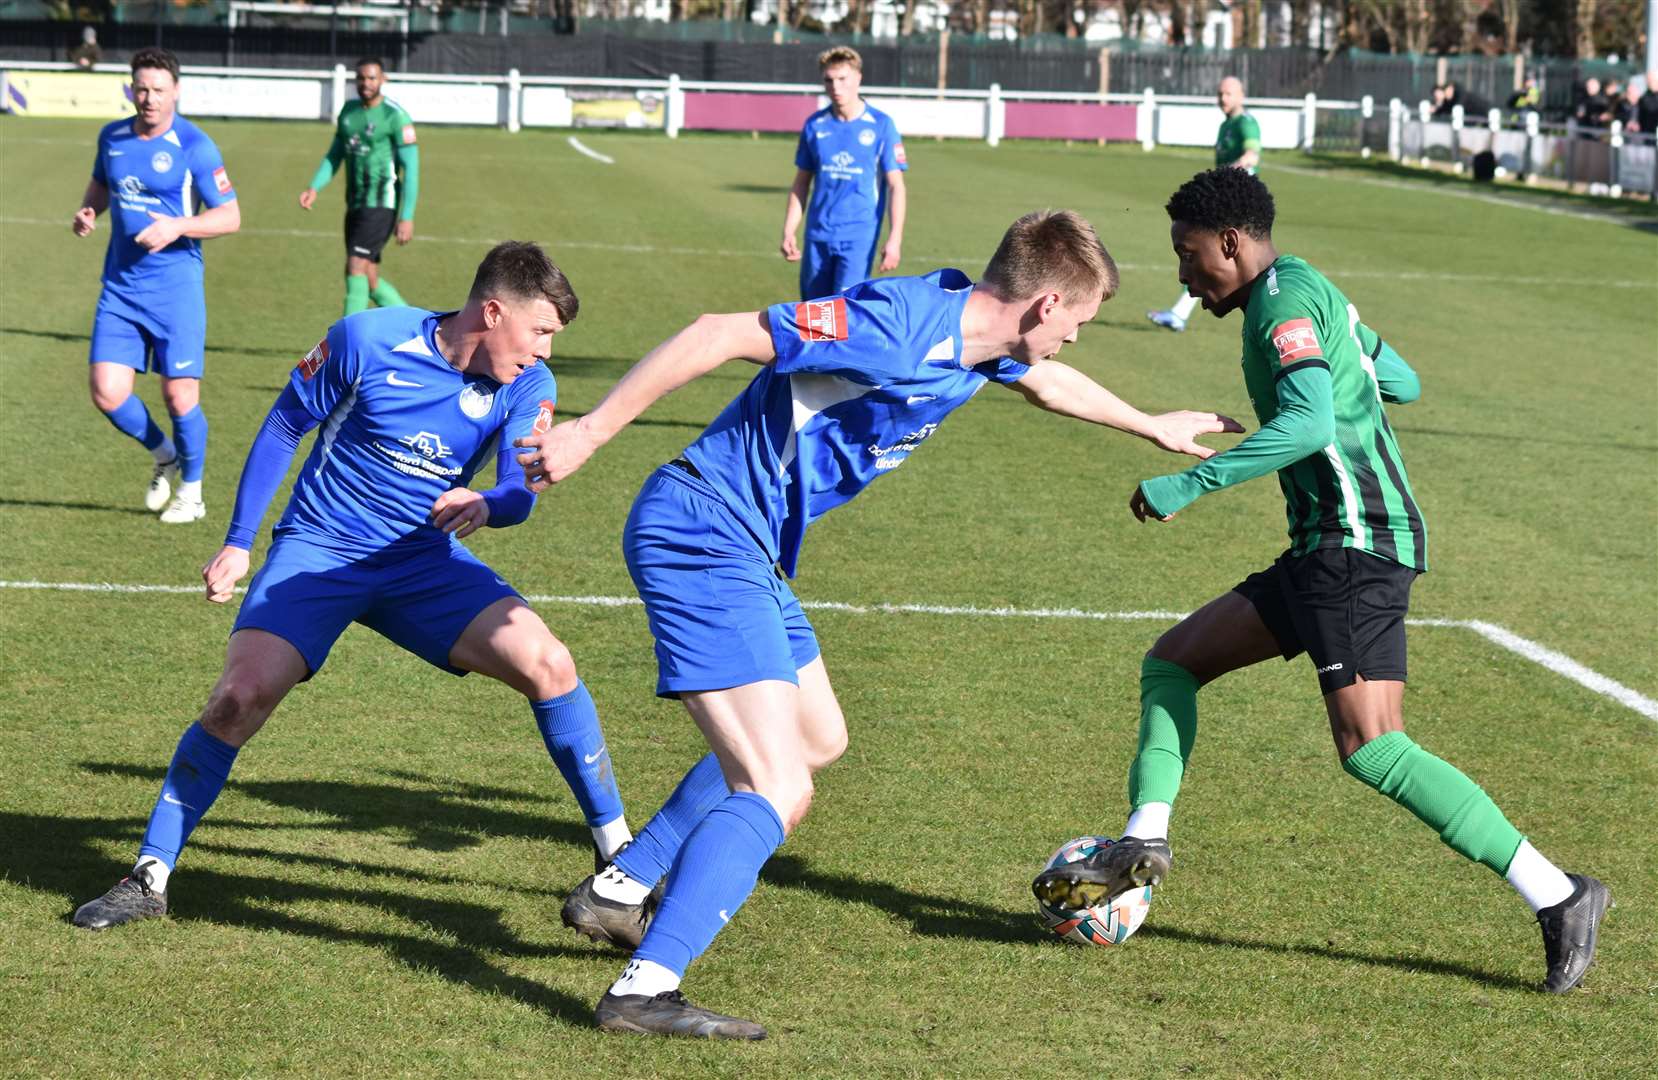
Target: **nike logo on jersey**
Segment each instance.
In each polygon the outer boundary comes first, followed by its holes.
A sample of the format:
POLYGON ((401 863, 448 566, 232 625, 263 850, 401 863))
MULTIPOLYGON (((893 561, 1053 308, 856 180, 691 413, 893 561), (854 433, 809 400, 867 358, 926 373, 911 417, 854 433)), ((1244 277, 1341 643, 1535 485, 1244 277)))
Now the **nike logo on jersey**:
POLYGON ((177 361, 172 364, 172 368, 179 370, 186 369, 193 366, 196 361, 190 360, 185 361, 177 361))
POLYGON ((936 400, 936 395, 926 394, 909 395, 906 400, 907 405, 915 405, 936 400))
POLYGON ((719 909, 718 914, 722 921, 722 923, 728 923, 730 918, 725 909, 719 909))
POLYGON ((112 157, 117 156, 122 156, 124 152, 120 150, 111 149, 107 151, 108 156, 112 157))
POLYGON ((418 388, 422 388, 424 384, 416 382, 400 379, 395 372, 388 372, 386 381, 389 385, 401 387, 418 388))
POLYGON ((164 802, 194 811, 196 808, 178 799, 170 792, 164 792, 162 797, 164 802))
POLYGON ((606 754, 606 749, 602 747, 598 751, 590 755, 584 755, 584 762, 590 765, 606 754))

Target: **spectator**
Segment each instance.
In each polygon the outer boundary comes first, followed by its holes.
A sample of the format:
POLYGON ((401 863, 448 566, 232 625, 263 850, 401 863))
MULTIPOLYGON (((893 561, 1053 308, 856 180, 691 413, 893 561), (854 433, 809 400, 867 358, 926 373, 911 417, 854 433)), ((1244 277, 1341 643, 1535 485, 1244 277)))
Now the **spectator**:
POLYGON ((1606 126, 1610 118, 1610 105, 1603 93, 1601 82, 1597 78, 1591 77, 1585 80, 1583 98, 1576 111, 1576 120, 1581 125, 1598 128, 1606 126))
POLYGON ((1432 116, 1436 119, 1446 119, 1450 117, 1453 103, 1449 99, 1446 85, 1436 85, 1432 92, 1432 116))
POLYGON ((1611 107, 1612 120, 1623 124, 1626 129, 1632 128, 1637 119, 1640 100, 1643 96, 1640 82, 1632 79, 1627 85, 1621 95, 1613 99, 1611 107))
POLYGON ((1541 93, 1535 76, 1528 74, 1524 80, 1523 86, 1510 97, 1507 103, 1508 109, 1518 111, 1535 110, 1539 108, 1541 101, 1541 93))
POLYGON ((97 42, 95 28, 88 26, 81 31, 81 43, 70 51, 68 59, 80 70, 91 70, 102 58, 101 48, 97 42))
POLYGON ((1645 79, 1645 91, 1638 100, 1636 110, 1636 119, 1633 127, 1643 133, 1650 135, 1658 132, 1658 69, 1647 71, 1645 79))

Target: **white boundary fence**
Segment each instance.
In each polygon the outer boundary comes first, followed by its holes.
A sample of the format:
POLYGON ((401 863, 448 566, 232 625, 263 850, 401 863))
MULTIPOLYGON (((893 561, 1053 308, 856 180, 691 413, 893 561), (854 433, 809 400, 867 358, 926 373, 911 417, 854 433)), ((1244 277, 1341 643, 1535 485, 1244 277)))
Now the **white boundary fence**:
MULTIPOLYGON (((671 138, 686 130, 798 131, 806 114, 827 104, 817 84, 723 83, 680 80, 521 76, 515 68, 504 75, 397 75, 388 80, 386 93, 409 111, 416 123, 497 126, 515 132, 525 127, 623 126, 662 130, 671 138), (594 100, 611 100, 611 109, 590 108, 594 100)), ((1212 97, 1117 94, 1007 91, 994 84, 982 91, 868 87, 864 97, 891 114, 906 137, 961 137, 997 144, 1004 138, 1060 138, 1093 141, 1137 141, 1148 150, 1157 145, 1212 146, 1218 113, 1212 97)), ((328 70, 185 67, 179 110, 190 116, 312 120, 332 120, 355 90, 344 65, 328 70)), ((1309 94, 1305 99, 1251 99, 1247 105, 1260 124, 1267 149, 1313 148, 1319 110, 1358 110, 1359 102, 1319 100, 1309 94)), ((0 61, 0 109, 21 114, 41 111, 27 107, 26 84, 47 75, 60 95, 72 64, 0 61)), ((128 74, 124 66, 106 64, 71 77, 84 80, 128 74)))

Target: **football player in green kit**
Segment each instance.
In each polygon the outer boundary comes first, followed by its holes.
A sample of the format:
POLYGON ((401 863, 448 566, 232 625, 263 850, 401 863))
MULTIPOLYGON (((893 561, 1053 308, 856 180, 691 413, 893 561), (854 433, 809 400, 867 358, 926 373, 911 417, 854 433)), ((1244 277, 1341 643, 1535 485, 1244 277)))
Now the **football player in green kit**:
POLYGON ((1611 900, 1608 888, 1591 876, 1564 873, 1528 843, 1474 780, 1415 743, 1403 730, 1402 696, 1406 675, 1404 623, 1412 581, 1427 568, 1426 534, 1383 403, 1408 403, 1420 394, 1413 370, 1366 325, 1342 292, 1303 259, 1277 253, 1271 238, 1275 204, 1264 183, 1241 168, 1220 168, 1195 175, 1167 203, 1180 280, 1217 318, 1242 310, 1243 371, 1261 427, 1256 433, 1186 472, 1143 481, 1129 504, 1139 520, 1167 521, 1203 494, 1276 472, 1287 504, 1291 548, 1272 565, 1196 611, 1162 636, 1142 662, 1139 747, 1128 778, 1131 813, 1121 841, 1084 861, 1042 872, 1032 886, 1043 901, 1081 909, 1133 887, 1159 883, 1172 862, 1167 837, 1171 809, 1196 737, 1198 688, 1227 673, 1278 656, 1310 655, 1342 766, 1351 776, 1410 810, 1456 851, 1504 876, 1538 917, 1545 945, 1548 992, 1564 992, 1578 985, 1594 956, 1599 923, 1611 900))
POLYGON ((413 221, 419 186, 419 157, 414 124, 406 111, 383 95, 385 72, 378 59, 361 59, 355 67, 358 101, 346 103, 339 116, 332 144, 298 203, 307 211, 314 206, 319 190, 345 165, 347 210, 345 232, 347 251, 344 315, 368 309, 371 301, 380 307, 407 306, 404 298, 378 270, 383 247, 394 233, 400 246, 413 238, 413 221))
MULTIPOLYGON (((1261 139, 1259 126, 1255 118, 1244 112, 1244 85, 1236 77, 1228 76, 1219 83, 1217 102, 1225 115, 1215 141, 1215 163, 1217 167, 1230 167, 1242 169, 1253 175, 1260 161, 1261 139)), ((1147 312, 1147 316, 1153 323, 1175 332, 1183 331, 1192 312, 1197 305, 1197 299, 1188 292, 1184 292, 1170 309, 1147 312)))

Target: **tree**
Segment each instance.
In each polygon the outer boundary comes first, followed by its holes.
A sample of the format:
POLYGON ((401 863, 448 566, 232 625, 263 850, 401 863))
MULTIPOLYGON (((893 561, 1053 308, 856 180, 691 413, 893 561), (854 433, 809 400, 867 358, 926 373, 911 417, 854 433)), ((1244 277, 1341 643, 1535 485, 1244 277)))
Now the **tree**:
POLYGON ((1596 56, 1594 26, 1598 0, 1576 0, 1574 7, 1574 35, 1575 55, 1580 58, 1588 58, 1596 56))

